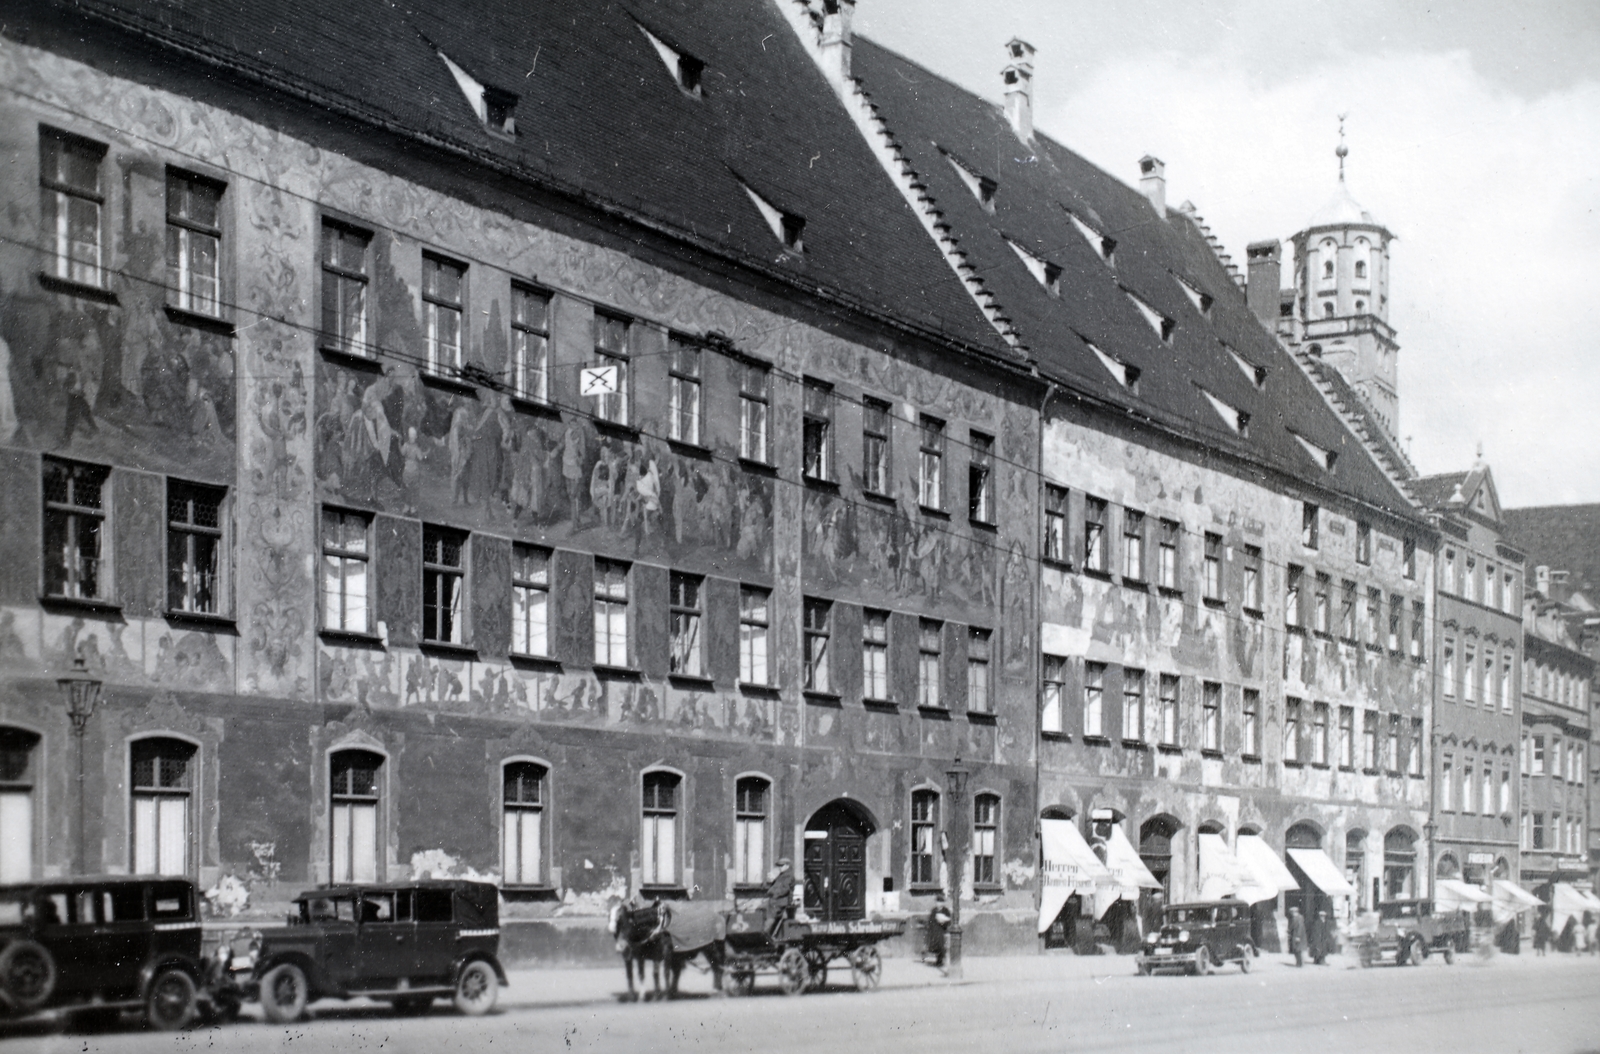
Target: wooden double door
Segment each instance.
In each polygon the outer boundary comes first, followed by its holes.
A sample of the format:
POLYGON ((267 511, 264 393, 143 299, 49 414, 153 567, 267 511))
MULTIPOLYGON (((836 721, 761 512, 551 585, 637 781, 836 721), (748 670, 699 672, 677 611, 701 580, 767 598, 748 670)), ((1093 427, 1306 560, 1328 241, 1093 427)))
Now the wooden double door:
POLYGON ((835 801, 815 813, 808 822, 805 834, 804 881, 804 905, 808 915, 828 921, 865 918, 866 846, 871 829, 846 805, 835 801))

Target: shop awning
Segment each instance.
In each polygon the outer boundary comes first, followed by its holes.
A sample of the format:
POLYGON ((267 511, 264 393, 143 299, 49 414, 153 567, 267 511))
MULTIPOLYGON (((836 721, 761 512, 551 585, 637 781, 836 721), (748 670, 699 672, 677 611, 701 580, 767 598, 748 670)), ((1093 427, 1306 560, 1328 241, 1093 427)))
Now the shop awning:
POLYGON ((1097 918, 1101 918, 1113 903, 1119 900, 1137 901, 1141 889, 1159 889, 1163 886, 1148 869, 1125 835, 1120 825, 1113 824, 1107 841, 1105 866, 1109 876, 1096 892, 1095 913, 1097 918))
POLYGON ((1435 879, 1434 904, 1436 911, 1474 911, 1477 905, 1491 902, 1492 896, 1481 889, 1458 879, 1435 879))
POLYGON ((1234 895, 1252 882, 1250 873, 1218 834, 1200 833, 1199 838, 1199 861, 1200 899, 1212 900, 1234 895))
POLYGON ((1043 864, 1038 932, 1043 933, 1048 929, 1067 901, 1074 894, 1091 895, 1098 883, 1110 877, 1110 872, 1097 858, 1072 821, 1043 818, 1040 822, 1043 864))
POLYGON ((1317 888, 1331 896, 1355 896, 1357 892, 1322 849, 1288 848, 1287 854, 1317 888))
POLYGON ((1494 879, 1492 891, 1494 917, 1497 923, 1503 924, 1522 912, 1541 906, 1543 902, 1518 884, 1508 879, 1494 879))
POLYGON ((1239 897, 1253 903, 1276 897, 1279 892, 1298 890, 1300 886, 1284 863, 1271 848, 1258 835, 1241 835, 1236 838, 1236 855, 1253 876, 1253 889, 1239 892, 1239 897))

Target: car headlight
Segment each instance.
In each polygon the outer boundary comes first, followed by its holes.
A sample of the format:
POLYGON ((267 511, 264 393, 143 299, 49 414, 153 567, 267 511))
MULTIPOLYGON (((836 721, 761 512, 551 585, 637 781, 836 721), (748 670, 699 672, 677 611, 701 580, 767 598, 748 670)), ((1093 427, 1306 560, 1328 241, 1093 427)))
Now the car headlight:
POLYGON ((1182 942, 1187 942, 1190 938, 1190 932, 1187 930, 1181 930, 1178 934, 1178 940, 1182 942))

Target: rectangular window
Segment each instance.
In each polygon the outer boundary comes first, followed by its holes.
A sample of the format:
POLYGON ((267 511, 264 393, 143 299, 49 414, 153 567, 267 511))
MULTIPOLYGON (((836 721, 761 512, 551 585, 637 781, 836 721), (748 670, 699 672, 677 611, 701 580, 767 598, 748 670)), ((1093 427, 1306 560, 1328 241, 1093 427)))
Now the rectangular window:
POLYGON ((1363 521, 1357 521, 1356 528, 1356 561, 1361 564, 1370 564, 1372 559, 1372 527, 1370 523, 1363 521))
POLYGON ((1546 775, 1545 736, 1536 734, 1532 738, 1533 761, 1532 768, 1532 775, 1546 775))
POLYGON ((423 525, 423 625, 422 636, 425 641, 458 644, 465 643, 465 553, 467 537, 464 533, 439 527, 423 525))
POLYGON ((193 783, 192 772, 195 748, 189 744, 169 739, 147 739, 134 742, 130 751, 133 808, 132 863, 135 874, 185 875, 189 873, 190 803, 193 783))
POLYGON ((1323 634, 1331 634, 1331 615, 1330 606, 1331 578, 1327 574, 1317 573, 1314 580, 1315 586, 1313 608, 1314 618, 1313 627, 1316 632, 1323 634))
POLYGON ((1514 614, 1519 610, 1516 598, 1516 582, 1514 573, 1506 571, 1503 575, 1503 582, 1501 598, 1503 612, 1514 614))
POLYGON ((740 586, 740 681, 747 684, 766 685, 770 683, 769 666, 769 613, 770 591, 758 587, 740 586))
POLYGON ((1352 641, 1356 640, 1356 598, 1357 586, 1355 582, 1348 580, 1342 581, 1339 629, 1341 638, 1352 641))
POLYGON ((1131 741, 1144 741, 1145 683, 1145 671, 1124 668, 1123 676, 1122 738, 1131 741))
POLYGON ((1488 607, 1499 607, 1496 597, 1499 581, 1497 565, 1491 561, 1485 564, 1482 602, 1488 607))
POLYGON ((627 318, 597 312, 594 321, 595 332, 593 366, 614 368, 616 380, 615 391, 595 396, 595 415, 598 420, 624 426, 630 424, 631 387, 629 375, 631 363, 631 323, 627 318))
POLYGON ((1494 816, 1496 811, 1493 784, 1493 772, 1489 761, 1485 759, 1482 766, 1481 777, 1480 809, 1485 816, 1494 816))
POLYGON ((1474 776, 1475 768, 1473 759, 1467 756, 1462 762, 1460 801, 1460 811, 1464 813, 1474 812, 1473 794, 1475 787, 1474 776))
POLYGON ((863 679, 862 692, 865 699, 884 701, 889 700, 888 663, 888 635, 889 613, 881 610, 865 609, 863 613, 863 679))
POLYGON ((1392 774, 1397 774, 1401 771, 1400 766, 1400 745, 1402 729, 1402 717, 1398 714, 1390 714, 1388 722, 1388 732, 1385 749, 1385 769, 1392 774))
POLYGON ((1476 602, 1477 598, 1477 561, 1475 556, 1469 554, 1465 557, 1462 581, 1462 594, 1465 599, 1476 602))
POLYGON ((1065 658, 1044 654, 1042 663, 1041 730, 1047 733, 1060 734, 1064 732, 1064 721, 1066 662, 1065 658))
POLYGON ((678 798, 681 780, 676 774, 664 772, 645 773, 642 786, 641 871, 641 884, 647 886, 672 886, 678 882, 678 798))
POLYGON ((1262 552, 1258 546, 1246 545, 1243 549, 1244 558, 1243 575, 1243 592, 1242 605, 1247 610, 1258 613, 1263 610, 1262 552))
POLYGON ((1410 776, 1419 777, 1423 775, 1423 749, 1424 727, 1423 718, 1411 718, 1411 737, 1409 742, 1407 771, 1410 776))
POLYGON ((670 628, 669 672, 687 676, 702 676, 704 672, 702 634, 702 610, 701 603, 703 579, 697 576, 673 572, 670 577, 670 628))
POLYGON ((93 286, 103 286, 101 212, 104 202, 99 171, 107 149, 104 145, 56 131, 40 129, 42 226, 49 253, 48 272, 56 277, 93 286))
POLYGON ((1377 711, 1367 709, 1364 713, 1363 742, 1363 765, 1366 770, 1377 771, 1379 760, 1378 754, 1379 746, 1378 740, 1379 734, 1379 715, 1377 711))
POLYGON ((1455 811, 1455 796, 1456 792, 1455 781, 1454 761, 1453 756, 1447 753, 1442 756, 1440 764, 1440 810, 1448 812, 1455 811))
POLYGON ((668 421, 670 438, 691 445, 700 445, 702 428, 700 349, 677 336, 669 336, 669 364, 668 421))
POLYGON ((811 691, 831 692, 828 645, 831 635, 831 601, 807 598, 803 606, 804 660, 804 688, 811 691))
POLYGON ((942 694, 943 671, 942 648, 943 623, 935 620, 921 619, 919 625, 918 706, 937 709, 943 707, 942 694))
POLYGON ((530 886, 543 884, 542 852, 543 788, 545 769, 531 762, 515 762, 504 767, 502 789, 504 883, 510 886, 530 886))
POLYGON ((1243 690, 1242 729, 1242 752, 1247 757, 1259 757, 1261 752, 1261 709, 1260 694, 1258 690, 1249 688, 1243 690))
POLYGON ((110 470, 99 466, 45 458, 43 466, 45 593, 50 596, 83 599, 106 599, 108 585, 102 564, 105 547, 105 505, 102 492, 110 470))
POLYGON ((988 629, 968 628, 967 701, 968 711, 976 713, 993 713, 993 703, 991 683, 990 654, 991 633, 988 629))
POLYGON ((1123 519, 1123 567, 1122 574, 1124 579, 1139 583, 1144 580, 1144 531, 1145 517, 1142 513, 1131 510, 1124 510, 1123 519))
POLYGON ((175 611, 217 614, 223 610, 222 559, 224 553, 222 512, 226 489, 169 481, 167 485, 168 522, 167 527, 167 548, 168 610, 175 611))
POLYGON ((1476 646, 1470 642, 1463 644, 1462 669, 1463 678, 1462 689, 1462 699, 1468 705, 1475 704, 1477 697, 1477 684, 1478 674, 1476 664, 1476 646))
POLYGON ((169 169, 167 176, 167 212, 166 245, 168 291, 170 302, 179 309, 212 316, 220 315, 220 283, 221 199, 225 185, 196 175, 169 169))
POLYGON ((325 219, 322 226, 322 339, 325 346, 347 354, 370 356, 374 353, 368 334, 368 252, 370 237, 369 233, 325 219))
POLYGON ((512 285, 512 336, 512 385, 516 394, 525 399, 543 403, 549 400, 549 327, 551 296, 521 285, 512 285))
POLYGON ((513 546, 512 561, 512 597, 513 601, 512 652, 520 655, 549 656, 550 572, 550 554, 548 550, 518 543, 513 546))
POLYGON ((996 865, 1000 799, 993 794, 979 794, 974 800, 973 850, 973 883, 978 886, 996 886, 999 881, 996 865))
POLYGON ((1440 677, 1440 686, 1443 695, 1448 698, 1454 698, 1457 694, 1455 650, 1455 637, 1446 635, 1441 646, 1440 677))
POLYGON ((1067 490, 1053 485, 1045 484, 1043 553, 1044 559, 1064 563, 1067 559, 1066 525, 1067 521, 1067 490))
POLYGON ((1376 588, 1369 588, 1367 592, 1363 631, 1364 641, 1369 647, 1380 647, 1380 634, 1382 619, 1382 605, 1383 595, 1381 590, 1376 588))
POLYGON ((1203 723, 1203 744, 1205 751, 1220 752, 1222 748, 1222 736, 1221 705, 1222 691, 1220 683, 1204 682, 1202 693, 1203 723))
POLYGON ((938 817, 939 797, 936 791, 918 790, 912 794, 911 839, 911 871, 910 880, 913 885, 930 885, 938 881, 938 861, 940 848, 938 834, 938 817))
POLYGON ((1416 544, 1413 539, 1407 538, 1402 541, 1402 565, 1404 577, 1413 581, 1416 577, 1416 544))
POLYGON ((371 581, 369 570, 371 551, 369 536, 370 516, 360 513, 324 508, 322 516, 322 583, 323 629, 365 634, 369 632, 369 612, 371 581))
POLYGON ((891 404, 867 397, 863 402, 863 491, 885 496, 889 490, 891 475, 890 443, 891 439, 891 404))
POLYGON ((462 330, 465 266, 427 253, 423 255, 423 287, 422 294, 427 353, 427 369, 436 374, 452 375, 462 367, 462 330))
POLYGON ((920 440, 919 504, 926 508, 939 510, 944 508, 944 472, 945 422, 925 415, 920 418, 919 434, 920 440))
POLYGON ((1104 572, 1109 570, 1108 555, 1108 542, 1105 536, 1105 528, 1107 513, 1107 502, 1102 499, 1086 497, 1084 503, 1085 516, 1084 561, 1085 570, 1104 572))
POLYGON ((970 453, 968 498, 969 502, 969 519, 977 523, 991 524, 995 522, 995 515, 993 494, 992 437, 974 431, 969 434, 970 453))
POLYGON ((824 481, 832 480, 833 441, 832 428, 833 423, 832 390, 830 386, 818 381, 807 379, 804 383, 803 414, 803 473, 807 478, 824 481))
POLYGON ((1301 627, 1301 593, 1303 574, 1303 568, 1292 564, 1287 566, 1285 578, 1285 625, 1289 627, 1301 627))
POLYGON ((1455 548, 1446 548, 1444 556, 1444 569, 1439 589, 1444 592, 1455 593, 1459 592, 1457 576, 1457 554, 1455 548))
POLYGON ((1393 653, 1398 654, 1400 650, 1401 632, 1401 623, 1404 612, 1404 597, 1394 593, 1390 598, 1387 637, 1387 647, 1393 653))
POLYGON ((1095 737, 1104 736, 1103 707, 1103 696, 1105 664, 1094 662, 1085 662, 1084 668, 1083 713, 1083 732, 1085 736, 1095 737))
POLYGON ((1285 711, 1283 737, 1283 761, 1292 763, 1301 761, 1300 740, 1302 713, 1302 700, 1288 696, 1285 700, 1285 711))
POLYGON ((1353 769, 1355 765, 1355 710, 1348 706, 1341 706, 1339 712, 1339 745, 1338 764, 1343 769, 1353 769))
POLYGON ((1313 706, 1312 763, 1319 765, 1329 764, 1330 709, 1329 704, 1316 702, 1313 706))
POLYGON ((1178 546, 1180 526, 1176 521, 1161 519, 1160 524, 1158 586, 1174 590, 1178 589, 1178 546))
POLYGON ((1485 644, 1482 669, 1482 682, 1483 704, 1486 709, 1493 709, 1495 704, 1495 691, 1497 682, 1496 673, 1496 659, 1493 648, 1485 644))
POLYGON ((753 363, 742 363, 737 366, 740 380, 740 457, 763 464, 769 462, 768 441, 768 422, 770 370, 766 365, 753 363))
POLYGON ((1160 678, 1160 741, 1163 746, 1179 746, 1180 724, 1180 681, 1177 675, 1162 674, 1160 678))
POLYGON ((1541 811, 1535 811, 1532 815, 1532 849, 1544 849, 1546 841, 1545 834, 1545 814, 1541 811))
POLYGON ((1305 502, 1302 508, 1302 532, 1301 539, 1304 547, 1315 550, 1319 547, 1319 531, 1320 509, 1316 504, 1305 502))
POLYGON ((331 775, 330 811, 331 817, 332 880, 336 883, 373 882, 377 877, 377 864, 382 845, 378 820, 380 758, 362 751, 345 751, 333 756, 330 763, 331 775))
POLYGON ((1412 605, 1412 613, 1409 636, 1409 653, 1413 659, 1421 659, 1424 636, 1425 602, 1421 600, 1415 600, 1412 605))
POLYGON ((766 883, 765 873, 768 782, 760 778, 746 777, 736 783, 735 886, 760 886, 766 883))
POLYGON ((596 664, 625 668, 629 663, 628 630, 628 564, 598 559, 594 563, 594 604, 593 608, 594 634, 594 660, 596 664))
POLYGON ((1224 598, 1222 580, 1223 542, 1221 536, 1206 532, 1204 539, 1203 563, 1204 569, 1204 599, 1221 602, 1224 598))

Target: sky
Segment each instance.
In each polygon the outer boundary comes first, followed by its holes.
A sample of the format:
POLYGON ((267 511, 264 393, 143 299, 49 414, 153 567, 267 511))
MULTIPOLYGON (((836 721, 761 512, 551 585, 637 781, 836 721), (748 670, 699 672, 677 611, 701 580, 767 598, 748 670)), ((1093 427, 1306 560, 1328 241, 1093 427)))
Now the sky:
POLYGON ((1399 239, 1391 245, 1390 323, 1399 331, 1400 438, 1422 474, 1465 470, 1482 449, 1505 507, 1600 502, 1600 153, 1600 2, 1552 0, 1519 4, 1462 0, 1430 5, 1411 0, 857 0, 855 29, 998 104, 1005 41, 1019 35, 1035 47, 1035 126, 1117 177, 1136 184, 1138 157, 1150 152, 1166 161, 1169 203, 1192 202, 1241 269, 1248 241, 1285 238, 1285 282, 1290 281, 1291 237, 1337 189, 1338 114, 1346 114, 1347 180, 1352 195, 1399 239))

